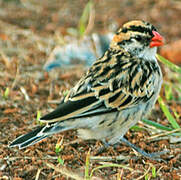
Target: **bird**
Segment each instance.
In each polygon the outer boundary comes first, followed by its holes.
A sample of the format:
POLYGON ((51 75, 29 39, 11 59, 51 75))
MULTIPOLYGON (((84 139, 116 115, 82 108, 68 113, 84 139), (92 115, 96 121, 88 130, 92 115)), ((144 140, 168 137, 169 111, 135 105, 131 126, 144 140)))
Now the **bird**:
POLYGON ((79 137, 85 140, 93 139, 95 140, 99 140, 109 145, 113 145, 121 141, 135 149, 142 154, 151 158, 152 156, 129 142, 124 136, 128 130, 140 120, 147 116, 153 107, 158 97, 162 83, 162 72, 156 58, 157 48, 165 43, 162 36, 158 33, 156 29, 152 24, 142 20, 132 20, 122 25, 122 26, 114 35, 107 51, 99 58, 94 62, 85 75, 81 78, 60 103, 57 108, 39 119, 44 125, 36 127, 33 131, 19 137, 10 143, 9 147, 14 147, 18 145, 19 149, 25 148, 38 142, 52 135, 69 130, 77 130, 79 137))

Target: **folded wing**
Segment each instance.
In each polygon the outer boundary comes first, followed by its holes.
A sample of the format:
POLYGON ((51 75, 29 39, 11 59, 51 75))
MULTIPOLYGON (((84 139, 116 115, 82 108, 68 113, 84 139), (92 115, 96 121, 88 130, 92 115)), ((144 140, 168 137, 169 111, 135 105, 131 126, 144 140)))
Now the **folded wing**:
POLYGON ((136 58, 131 60, 130 59, 117 62, 117 63, 110 61, 110 66, 107 66, 107 61, 106 63, 97 61, 94 65, 88 72, 86 76, 80 80, 76 86, 72 89, 65 99, 63 103, 58 106, 57 109, 41 118, 40 121, 51 123, 52 122, 62 121, 70 119, 90 116, 94 116, 100 114, 107 113, 115 111, 119 111, 126 108, 130 108, 140 103, 148 101, 154 93, 153 85, 155 77, 153 71, 159 71, 156 67, 155 62, 146 62, 136 58))

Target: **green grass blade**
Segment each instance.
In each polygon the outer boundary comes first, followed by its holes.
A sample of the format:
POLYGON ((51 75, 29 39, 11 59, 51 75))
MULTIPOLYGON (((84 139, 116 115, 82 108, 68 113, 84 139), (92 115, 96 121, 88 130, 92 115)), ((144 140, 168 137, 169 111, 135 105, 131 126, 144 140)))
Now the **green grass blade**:
POLYGON ((178 123, 177 123, 175 119, 169 111, 169 110, 165 104, 162 98, 160 97, 159 96, 158 101, 160 105, 160 107, 164 113, 164 114, 167 118, 170 123, 174 129, 176 129, 181 128, 178 123))
POLYGON ((154 165, 152 168, 152 177, 155 178, 156 178, 156 167, 154 165))
POLYGON ((157 54, 157 59, 167 66, 174 71, 180 73, 181 75, 181 68, 178 66, 172 63, 160 55, 157 54))
POLYGON ((81 17, 79 23, 79 32, 81 36, 83 35, 86 29, 87 24, 89 19, 90 13, 92 9, 93 5, 93 2, 91 1, 89 1, 86 5, 84 9, 81 17))
POLYGON ((37 112, 36 121, 38 125, 43 125, 43 122, 40 121, 41 115, 41 111, 37 110, 37 112))
POLYGON ((90 150, 89 150, 86 157, 86 161, 85 174, 85 180, 90 180, 89 172, 90 164, 90 150))
POLYGON ((165 97, 167 101, 172 100, 174 96, 173 95, 172 90, 172 86, 168 85, 169 84, 164 84, 165 96, 165 97))
POLYGON ((145 119, 141 120, 146 124, 156 127, 158 129, 159 129, 167 131, 171 131, 174 130, 170 128, 165 126, 153 121, 145 119))
POLYGON ((3 95, 4 99, 7 99, 10 93, 10 90, 8 86, 5 90, 4 94, 3 95))
POLYGON ((60 157, 59 156, 57 160, 59 164, 64 165, 64 160, 60 157))
POLYGON ((135 125, 131 127, 131 130, 138 131, 144 131, 146 129, 139 126, 135 125))
POLYGON ((41 117, 41 111, 37 110, 37 115, 36 119, 38 122, 41 117))

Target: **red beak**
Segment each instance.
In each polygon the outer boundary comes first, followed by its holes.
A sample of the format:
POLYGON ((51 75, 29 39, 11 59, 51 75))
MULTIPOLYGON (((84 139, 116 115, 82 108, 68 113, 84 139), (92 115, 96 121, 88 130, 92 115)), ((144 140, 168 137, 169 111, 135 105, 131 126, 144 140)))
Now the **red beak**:
POLYGON ((152 31, 152 32, 154 36, 152 39, 151 43, 150 44, 150 48, 155 47, 162 46, 164 44, 163 39, 163 38, 158 32, 154 31, 152 31))

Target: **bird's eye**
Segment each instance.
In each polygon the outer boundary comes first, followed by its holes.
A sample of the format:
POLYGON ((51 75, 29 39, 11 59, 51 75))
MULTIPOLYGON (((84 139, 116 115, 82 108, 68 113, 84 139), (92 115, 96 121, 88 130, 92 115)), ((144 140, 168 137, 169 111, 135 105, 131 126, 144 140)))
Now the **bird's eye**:
POLYGON ((137 36, 134 38, 138 41, 141 41, 143 38, 141 36, 137 36))

